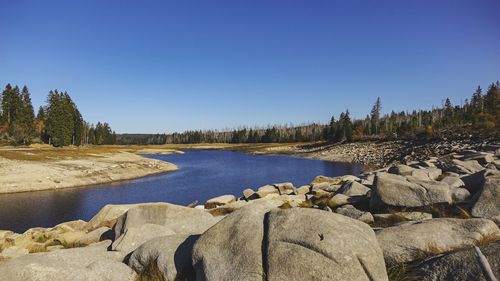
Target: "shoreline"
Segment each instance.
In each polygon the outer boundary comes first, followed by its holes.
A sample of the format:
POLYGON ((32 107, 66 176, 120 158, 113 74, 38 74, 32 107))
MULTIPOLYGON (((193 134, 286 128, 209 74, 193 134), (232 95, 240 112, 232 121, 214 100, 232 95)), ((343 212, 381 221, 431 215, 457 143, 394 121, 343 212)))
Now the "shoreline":
POLYGON ((163 161, 144 157, 143 154, 182 154, 184 150, 224 150, 257 155, 293 156, 332 162, 364 164, 363 172, 376 170, 391 164, 422 160, 427 158, 431 155, 438 157, 458 150, 471 149, 479 150, 483 147, 499 146, 495 143, 476 142, 472 140, 443 141, 370 141, 341 144, 313 143, 274 143, 244 144, 176 144, 141 146, 126 146, 122 145, 76 148, 28 147, 0 147, 0 194, 4 194, 48 190, 72 188, 89 188, 101 185, 108 185, 174 171, 180 169, 176 165, 163 161))
MULTIPOLYGON (((75 159, 47 160, 38 161, 20 160, 16 160, 0 158, 0 194, 5 194, 36 191, 91 187, 104 184, 112 184, 124 181, 131 180, 178 170, 180 168, 174 164, 159 160, 149 158, 130 152, 121 151, 121 152, 106 153, 81 156, 75 159)), ((149 151, 148 154, 154 154, 149 151)))

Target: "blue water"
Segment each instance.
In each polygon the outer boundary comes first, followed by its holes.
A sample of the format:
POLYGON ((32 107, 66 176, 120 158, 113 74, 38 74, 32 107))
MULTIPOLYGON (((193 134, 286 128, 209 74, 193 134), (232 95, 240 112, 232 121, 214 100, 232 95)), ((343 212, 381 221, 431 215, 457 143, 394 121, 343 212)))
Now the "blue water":
POLYGON ((230 194, 241 197, 241 192, 246 188, 255 188, 267 184, 287 181, 292 183, 296 186, 307 184, 317 175, 334 176, 348 174, 359 174, 362 166, 355 164, 338 163, 286 156, 263 156, 216 150, 188 150, 183 154, 161 155, 147 155, 147 157, 158 159, 173 163, 179 166, 180 170, 164 174, 151 176, 129 181, 86 188, 73 188, 61 190, 44 191, 10 194, 0 194, 0 229, 7 229, 20 232, 35 226, 49 227, 65 221, 79 219, 88 220, 100 210, 105 204, 120 204, 150 202, 167 202, 185 205, 197 200, 202 204, 208 199, 219 195, 230 194))

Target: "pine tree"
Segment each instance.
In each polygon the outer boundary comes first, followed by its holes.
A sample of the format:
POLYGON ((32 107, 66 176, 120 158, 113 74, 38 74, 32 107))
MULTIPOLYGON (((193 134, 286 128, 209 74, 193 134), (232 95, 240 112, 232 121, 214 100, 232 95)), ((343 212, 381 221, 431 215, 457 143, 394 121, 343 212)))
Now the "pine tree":
POLYGON ((487 92, 485 96, 484 97, 484 104, 485 112, 492 115, 496 115, 499 114, 500 110, 500 88, 497 86, 500 86, 498 81, 497 80, 497 84, 492 83, 489 87, 487 92))
POLYGON ((482 94, 482 90, 480 86, 478 86, 472 97, 471 101, 471 105, 473 114, 476 114, 483 113, 484 107, 483 97, 482 94))
POLYGON ((371 118, 372 130, 371 134, 378 134, 380 130, 379 131, 380 115, 382 106, 380 97, 377 97, 377 99, 371 111, 371 118))
POLYGON ((337 129, 337 125, 334 116, 332 116, 330 120, 330 122, 327 131, 327 139, 329 142, 333 142, 335 141, 335 137, 337 129))
POLYGON ((21 108, 19 109, 18 124, 17 124, 20 136, 22 140, 23 144, 28 144, 35 135, 34 124, 34 112, 31 100, 30 94, 26 86, 24 86, 21 93, 21 108))
POLYGON ((444 105, 444 118, 443 122, 445 126, 451 124, 453 119, 453 114, 454 110, 452 106, 451 102, 449 98, 447 98, 444 105))
POLYGON ((1 105, 2 111, 2 124, 6 124, 7 127, 10 123, 12 118, 13 113, 12 100, 13 100, 12 95, 12 86, 9 84, 7 84, 4 89, 2 95, 2 101, 1 105))
POLYGON ((47 142, 45 131, 45 125, 46 121, 45 116, 45 111, 43 107, 41 105, 38 110, 37 117, 36 115, 35 122, 35 131, 41 141, 46 142, 47 142))
MULTIPOLYGON (((352 122, 350 118, 350 114, 348 109, 347 109, 343 120, 342 123, 343 128, 345 137, 347 142, 352 142, 353 138, 353 126, 352 122)), ((377 99, 378 103, 380 102, 379 99, 377 99)))

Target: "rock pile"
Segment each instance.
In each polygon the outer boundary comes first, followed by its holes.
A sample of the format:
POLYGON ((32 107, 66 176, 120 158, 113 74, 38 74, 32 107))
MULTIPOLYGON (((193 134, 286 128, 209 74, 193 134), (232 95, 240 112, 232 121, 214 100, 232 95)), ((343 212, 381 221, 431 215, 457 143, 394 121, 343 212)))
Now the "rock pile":
POLYGON ((486 151, 494 151, 500 148, 500 146, 489 140, 478 140, 470 138, 468 139, 427 141, 411 140, 386 141, 374 142, 373 141, 317 146, 311 146, 297 147, 288 153, 299 155, 306 154, 313 158, 334 161, 346 161, 350 162, 361 163, 371 168, 378 169, 394 163, 406 164, 413 161, 422 161, 436 157, 440 157, 452 153, 460 153, 465 150, 486 151))
POLYGON ((22 234, 0 231, 0 280, 260 280, 349 280, 390 280, 396 267, 398 274, 420 280, 486 280, 485 267, 498 277, 500 273, 499 253, 500 241, 500 151, 484 152, 466 150, 441 156, 406 162, 356 176, 352 175, 333 177, 318 176, 310 184, 298 187, 289 182, 269 184, 253 189, 245 189, 240 197, 225 194, 209 200, 204 204, 192 208, 163 203, 152 203, 129 205, 107 205, 90 222, 78 221, 68 222, 48 229, 40 228, 31 229, 22 234))

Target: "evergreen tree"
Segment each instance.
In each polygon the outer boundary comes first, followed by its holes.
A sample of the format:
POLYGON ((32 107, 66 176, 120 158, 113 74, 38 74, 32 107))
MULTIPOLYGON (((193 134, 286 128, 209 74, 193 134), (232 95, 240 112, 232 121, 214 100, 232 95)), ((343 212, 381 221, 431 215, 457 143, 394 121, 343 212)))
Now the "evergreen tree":
POLYGON ((21 107, 19 110, 17 125, 17 129, 19 134, 20 140, 24 144, 28 144, 35 135, 34 122, 34 112, 31 100, 30 94, 26 86, 24 86, 21 93, 21 107))
POLYGON ((13 96, 13 90, 11 85, 7 84, 4 89, 2 95, 2 100, 1 104, 2 112, 2 124, 6 124, 7 127, 11 122, 14 112, 13 103, 13 99, 12 94, 13 96))
POLYGON ((337 126, 334 115, 332 116, 330 120, 330 122, 327 131, 327 141, 332 142, 336 141, 335 140, 335 136, 337 131, 337 126))
POLYGON ((443 121, 444 125, 449 125, 452 123, 454 110, 452 106, 451 102, 449 98, 447 98, 444 105, 444 119, 443 121))
POLYGON ((487 92, 485 96, 484 97, 484 104, 485 112, 494 116, 499 114, 500 110, 500 85, 498 81, 497 80, 496 84, 492 83, 489 87, 487 92))
POLYGON ((482 90, 480 86, 478 86, 472 97, 471 101, 472 113, 475 114, 483 113, 484 107, 484 103, 482 94, 482 90))
POLYGON ((372 108, 371 113, 371 125, 372 130, 371 134, 377 134, 380 132, 379 127, 380 119, 381 107, 382 109, 381 101, 380 97, 377 97, 377 99, 375 103, 372 108))
MULTIPOLYGON (((352 142, 353 140, 353 126, 352 122, 350 118, 350 114, 348 110, 346 110, 346 111, 343 122, 344 134, 347 142, 352 142)), ((378 99, 377 99, 378 101, 380 100, 378 99)))

